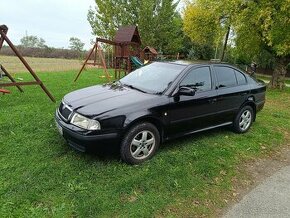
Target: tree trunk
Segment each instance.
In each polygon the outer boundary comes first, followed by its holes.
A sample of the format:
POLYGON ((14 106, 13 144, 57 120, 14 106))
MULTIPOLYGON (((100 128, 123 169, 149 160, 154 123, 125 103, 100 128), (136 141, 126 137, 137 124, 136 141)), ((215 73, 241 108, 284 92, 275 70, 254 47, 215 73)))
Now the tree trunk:
POLYGON ((230 26, 228 26, 227 31, 225 38, 224 44, 221 56, 221 61, 225 60, 224 59, 225 53, 227 46, 229 36, 230 30, 230 26))
POLYGON ((272 77, 270 83, 269 82, 268 87, 278 89, 284 89, 285 87, 285 78, 287 71, 287 64, 285 59, 283 58, 279 58, 281 59, 276 59, 276 65, 274 69, 272 77))

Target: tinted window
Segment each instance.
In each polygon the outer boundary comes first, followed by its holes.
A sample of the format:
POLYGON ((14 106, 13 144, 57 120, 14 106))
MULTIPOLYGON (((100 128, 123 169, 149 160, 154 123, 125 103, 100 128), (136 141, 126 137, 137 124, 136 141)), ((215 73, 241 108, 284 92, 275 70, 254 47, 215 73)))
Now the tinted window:
POLYGON ((235 71, 236 77, 239 85, 243 85, 247 83, 245 76, 240 72, 239 71, 235 71))
POLYGON ((180 85, 181 86, 185 86, 193 88, 199 91, 203 91, 210 90, 211 88, 211 78, 210 71, 209 67, 202 67, 193 70, 187 74, 187 75, 183 80, 180 85))
POLYGON ((235 72, 232 68, 226 67, 215 67, 216 75, 217 73, 217 78, 219 83, 219 87, 230 87, 238 84, 236 79, 235 72))

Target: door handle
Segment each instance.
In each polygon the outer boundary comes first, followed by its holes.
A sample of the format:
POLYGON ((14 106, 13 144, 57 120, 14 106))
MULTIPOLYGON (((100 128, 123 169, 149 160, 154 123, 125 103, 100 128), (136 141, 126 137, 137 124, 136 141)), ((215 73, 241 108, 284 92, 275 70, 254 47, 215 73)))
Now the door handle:
POLYGON ((214 103, 217 102, 217 98, 214 98, 207 101, 210 103, 214 103))
POLYGON ((244 96, 248 94, 248 92, 243 92, 239 95, 244 96))

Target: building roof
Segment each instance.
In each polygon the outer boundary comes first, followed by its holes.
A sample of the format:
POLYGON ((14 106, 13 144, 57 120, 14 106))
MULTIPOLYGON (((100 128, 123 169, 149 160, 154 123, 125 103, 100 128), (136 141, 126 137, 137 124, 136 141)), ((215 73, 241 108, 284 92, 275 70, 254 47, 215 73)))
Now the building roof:
POLYGON ((124 27, 120 27, 116 33, 114 40, 116 42, 133 42, 141 44, 141 41, 137 26, 122 26, 124 27))
POLYGON ((157 55, 158 53, 155 48, 148 46, 147 46, 143 49, 144 53, 146 50, 149 50, 152 54, 157 55))

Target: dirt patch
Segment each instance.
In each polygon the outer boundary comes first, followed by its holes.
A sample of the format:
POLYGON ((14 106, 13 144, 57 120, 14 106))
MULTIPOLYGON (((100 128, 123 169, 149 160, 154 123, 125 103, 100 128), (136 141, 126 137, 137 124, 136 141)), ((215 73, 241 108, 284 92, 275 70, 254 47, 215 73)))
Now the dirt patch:
POLYGON ((249 163, 245 164, 246 169, 245 167, 247 173, 252 177, 254 184, 259 183, 263 181, 266 178, 270 176, 284 167, 290 165, 290 145, 287 145, 287 147, 283 147, 280 151, 275 154, 274 156, 270 157, 272 159, 261 159, 252 163, 249 163))
POLYGON ((278 171, 282 168, 290 165, 290 141, 288 137, 288 143, 279 149, 279 151, 271 152, 271 154, 266 155, 262 158, 252 160, 247 162, 243 164, 238 167, 239 174, 241 175, 239 178, 235 177, 232 179, 233 185, 232 194, 228 196, 228 198, 224 200, 228 206, 224 208, 217 211, 217 217, 221 217, 246 195, 248 193, 257 186, 262 183, 265 179, 269 177, 278 171))

